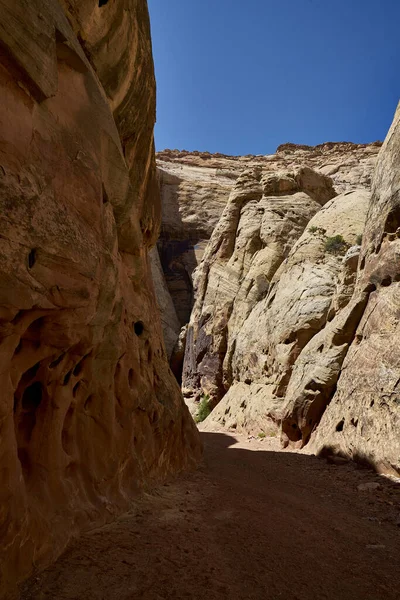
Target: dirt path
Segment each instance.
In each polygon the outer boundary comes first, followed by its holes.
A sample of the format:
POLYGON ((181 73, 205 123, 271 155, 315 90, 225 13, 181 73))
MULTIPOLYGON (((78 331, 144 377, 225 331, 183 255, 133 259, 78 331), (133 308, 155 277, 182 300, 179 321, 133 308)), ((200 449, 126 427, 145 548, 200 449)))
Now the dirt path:
POLYGON ((207 600, 312 600, 400 600, 400 486, 353 465, 337 466, 307 455, 278 451, 273 440, 257 441, 219 433, 202 433, 206 461, 199 471, 167 485, 137 501, 134 511, 113 524, 83 536, 51 567, 24 586, 23 600, 176 600, 180 599, 207 600), (356 486, 366 482, 380 482, 382 489, 360 492, 356 486))

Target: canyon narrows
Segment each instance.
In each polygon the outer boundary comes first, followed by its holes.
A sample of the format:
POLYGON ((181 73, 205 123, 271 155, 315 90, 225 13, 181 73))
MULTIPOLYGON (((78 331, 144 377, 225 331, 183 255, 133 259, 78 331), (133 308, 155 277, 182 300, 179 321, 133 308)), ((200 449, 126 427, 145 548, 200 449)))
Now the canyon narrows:
POLYGON ((161 237, 158 245, 170 295, 183 328, 170 363, 182 384, 182 392, 194 416, 205 403, 208 411, 213 410, 203 423, 202 429, 279 436, 283 445, 323 454, 334 454, 368 463, 381 472, 400 474, 400 445, 399 358, 394 340, 398 337, 398 257, 400 250, 400 224, 398 220, 398 112, 385 144, 326 143, 315 147, 287 144, 280 146, 274 155, 233 157, 220 154, 166 150, 157 155, 163 210, 161 237))
POLYGON ((241 156, 170 150, 155 153, 156 86, 147 0, 0 0, 0 343, 2 396, 0 402, 0 597, 5 599, 80 598, 98 599, 259 598, 294 597, 293 573, 297 569, 304 599, 338 597, 332 592, 346 564, 341 590, 343 598, 370 597, 376 588, 386 598, 397 599, 388 572, 395 582, 399 519, 400 421, 400 106, 384 143, 329 142, 315 146, 282 143, 273 155, 241 156), (381 477, 358 467, 358 462, 373 468, 381 477), (314 582, 315 562, 322 568, 314 582))

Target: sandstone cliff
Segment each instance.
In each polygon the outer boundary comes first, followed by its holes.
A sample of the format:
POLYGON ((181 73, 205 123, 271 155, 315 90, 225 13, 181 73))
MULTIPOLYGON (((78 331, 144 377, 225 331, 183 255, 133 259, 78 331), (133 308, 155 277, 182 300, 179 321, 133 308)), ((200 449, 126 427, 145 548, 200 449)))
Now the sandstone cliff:
POLYGON ((146 0, 129 0, 99 4, 97 0, 19 0, 0 0, 0 84, 2 101, 0 111, 0 265, 1 356, 0 449, 1 592, 5 595, 18 580, 57 557, 70 539, 83 529, 105 522, 127 507, 135 491, 195 463, 199 455, 198 436, 167 362, 150 273, 148 251, 157 239, 160 221, 160 201, 157 189, 153 143, 155 90, 146 0))
MULTIPOLYGON (((338 193, 362 188, 369 189, 372 172, 380 143, 365 145, 342 142, 322 144, 314 147, 294 144, 284 144, 279 146, 275 154, 262 156, 228 156, 218 153, 194 152, 166 150, 157 153, 157 162, 162 201, 162 227, 158 245, 167 285, 181 326, 188 323, 194 302, 193 271, 200 263, 208 241, 223 211, 236 180, 246 169, 260 167, 267 172, 296 169, 306 165, 332 178, 335 189, 338 193)), ((158 296, 161 306, 169 304, 169 300, 164 295, 158 296)), ((171 327, 165 333, 171 340, 171 327)), ((179 331, 177 327, 174 338, 178 339, 179 331)))
MULTIPOLYGON (((277 150, 286 158, 297 152, 299 164, 291 162, 290 169, 275 169, 276 157, 244 157, 235 161, 251 167, 239 176, 195 274, 195 302, 189 325, 183 374, 183 391, 194 414, 202 397, 213 410, 204 423, 205 429, 223 428, 276 435, 280 433, 283 444, 318 452, 339 454, 371 464, 380 471, 400 473, 399 445, 400 405, 397 400, 399 373, 395 339, 398 334, 397 294, 398 290, 397 245, 400 241, 399 201, 399 111, 380 153, 370 195, 370 183, 379 144, 364 147, 348 146, 350 153, 346 160, 321 159, 320 153, 316 164, 309 148, 286 145, 277 150)), ((192 161, 197 160, 182 153, 176 160, 192 161)), ((209 164, 226 159, 209 155, 209 164)), ((325 152, 334 153, 336 145, 325 145, 325 152)))
MULTIPOLYGON (((380 145, 324 144, 315 148, 285 144, 272 156, 229 157, 217 154, 164 151, 156 156, 163 171, 181 173, 173 191, 162 179, 162 190, 170 196, 164 211, 164 247, 172 249, 172 205, 179 218, 182 238, 187 218, 195 230, 200 187, 208 184, 201 171, 205 169, 217 187, 218 206, 223 206, 222 178, 232 192, 206 248, 197 253, 197 267, 192 276, 194 284, 194 305, 188 328, 182 386, 188 404, 195 415, 199 400, 204 397, 213 411, 203 425, 206 429, 222 428, 281 435, 282 443, 317 452, 337 453, 373 464, 379 471, 400 472, 398 433, 400 412, 396 398, 398 374, 394 341, 396 334, 396 244, 397 236, 396 199, 398 144, 398 116, 380 153, 371 199, 371 181, 380 145), (197 174, 196 193, 190 194, 188 169, 197 174)), ((209 223, 215 222, 215 203, 210 210, 209 223)), ((180 301, 170 286, 173 302, 180 301)))

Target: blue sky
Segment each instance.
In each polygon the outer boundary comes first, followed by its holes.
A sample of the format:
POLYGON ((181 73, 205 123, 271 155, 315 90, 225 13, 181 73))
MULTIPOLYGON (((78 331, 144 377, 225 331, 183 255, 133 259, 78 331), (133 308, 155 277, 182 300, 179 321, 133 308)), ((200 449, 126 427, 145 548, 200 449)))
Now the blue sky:
POLYGON ((156 137, 156 149, 171 148, 240 154, 272 154, 278 145, 289 141, 314 145, 326 141, 351 141, 362 143, 384 138, 389 127, 400 95, 400 0, 212 0, 148 0, 150 12, 158 94, 156 137))

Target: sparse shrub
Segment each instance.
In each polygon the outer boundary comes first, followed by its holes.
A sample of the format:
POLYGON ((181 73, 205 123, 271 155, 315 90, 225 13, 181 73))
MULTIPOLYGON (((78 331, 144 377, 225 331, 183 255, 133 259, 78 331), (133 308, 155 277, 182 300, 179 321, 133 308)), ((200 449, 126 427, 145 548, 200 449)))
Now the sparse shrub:
POLYGON ((313 225, 309 227, 309 232, 315 234, 325 235, 326 231, 324 228, 315 226, 316 225, 313 225))
POLYGON ((340 234, 331 237, 327 237, 325 244, 325 251, 332 254, 337 255, 344 255, 347 251, 350 246, 344 239, 340 234))
POLYGON ((266 437, 266 433, 262 431, 263 432, 259 432, 258 435, 259 438, 264 438, 266 437))
POLYGON ((211 412, 210 400, 208 395, 204 394, 201 399, 196 417, 195 418, 195 423, 199 423, 203 421, 208 417, 211 412))
POLYGON ((356 243, 357 245, 361 245, 362 243, 362 236, 363 238, 362 234, 358 234, 356 239, 356 243))

